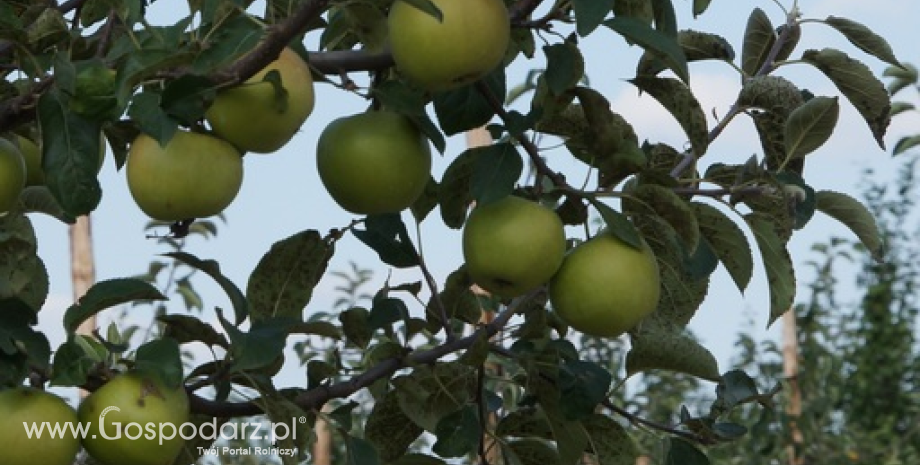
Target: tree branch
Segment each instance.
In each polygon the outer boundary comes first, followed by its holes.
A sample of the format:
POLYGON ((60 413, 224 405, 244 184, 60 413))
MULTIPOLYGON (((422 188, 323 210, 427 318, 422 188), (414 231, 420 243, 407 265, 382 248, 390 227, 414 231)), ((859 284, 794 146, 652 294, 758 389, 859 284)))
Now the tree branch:
MULTIPOLYGON (((347 397, 381 379, 390 376, 398 370, 413 365, 433 363, 447 355, 468 348, 483 337, 490 338, 499 332, 518 311, 521 307, 537 295, 540 288, 515 299, 509 307, 491 322, 481 327, 470 335, 424 351, 415 351, 401 358, 389 358, 375 365, 364 372, 348 380, 325 386, 321 386, 301 392, 294 400, 297 405, 306 410, 318 409, 331 399, 347 397)), ((236 403, 212 401, 189 392, 191 411, 220 418, 258 415, 264 413, 257 400, 236 403)))

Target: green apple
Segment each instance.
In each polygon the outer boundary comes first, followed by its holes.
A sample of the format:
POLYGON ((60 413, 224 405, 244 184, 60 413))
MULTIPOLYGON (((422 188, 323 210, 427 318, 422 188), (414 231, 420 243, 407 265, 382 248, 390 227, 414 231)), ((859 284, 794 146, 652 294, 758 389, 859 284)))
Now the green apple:
POLYGON ((400 114, 387 111, 373 111, 340 118, 329 124, 320 135, 316 152, 318 173, 324 186, 331 196, 343 209, 356 214, 376 214, 402 211, 413 203, 424 190, 430 177, 431 157, 429 142, 410 119, 400 114))
POLYGON ((58 396, 35 388, 21 386, 0 391, 0 461, 5 465, 71 465, 80 449, 80 440, 76 432, 79 421, 75 410, 58 396), (37 429, 44 427, 40 438, 37 434, 37 429), (33 428, 33 433, 31 437, 25 428, 33 428), (50 434, 55 429, 55 438, 50 434))
POLYGON ((220 213, 232 202, 241 188, 243 176, 243 165, 241 153, 231 144, 214 136, 179 130, 164 147, 146 134, 139 135, 131 145, 126 163, 126 177, 130 192, 137 205, 151 218, 166 221, 177 221, 186 219, 207 217, 220 213))
POLYGON ((206 113, 206 119, 215 133, 244 152, 267 153, 274 152, 286 144, 301 127, 314 108, 314 93, 313 82, 310 68, 296 52, 286 47, 278 58, 241 85, 221 91, 206 113), (283 92, 278 92, 276 85, 264 79, 268 73, 274 70, 278 72, 283 92))
POLYGON ((79 421, 88 426, 88 432, 82 443, 87 452, 97 461, 105 465, 171 465, 185 444, 179 433, 180 426, 189 420, 189 402, 184 387, 170 388, 154 375, 135 371, 116 376, 83 400, 78 410, 79 421))
POLYGON ((508 13, 503 0, 431 0, 442 12, 443 21, 439 21, 434 17, 404 1, 396 0, 391 8, 388 17, 389 39, 394 61, 398 70, 410 80, 421 87, 431 91, 440 91, 460 87, 479 80, 494 69, 502 62, 510 41, 510 22, 508 13))
POLYGON ((26 165, 21 152, 15 145, 6 139, 0 138, 0 214, 8 212, 17 202, 20 194, 25 187, 26 179, 26 165))
POLYGON ((660 292, 660 279, 658 265, 653 252, 644 242, 641 250, 632 247, 609 232, 605 231, 574 248, 566 257, 561 267, 550 283, 550 302, 555 313, 571 327, 585 334, 602 337, 617 337, 634 327, 657 308, 660 292))
POLYGON ((474 282, 482 288, 502 298, 512 298, 523 294, 549 281, 559 268, 565 255, 566 241, 563 223, 554 211, 537 203, 515 196, 509 196, 500 200, 474 208, 466 222, 462 234, 462 247, 467 270, 474 282))

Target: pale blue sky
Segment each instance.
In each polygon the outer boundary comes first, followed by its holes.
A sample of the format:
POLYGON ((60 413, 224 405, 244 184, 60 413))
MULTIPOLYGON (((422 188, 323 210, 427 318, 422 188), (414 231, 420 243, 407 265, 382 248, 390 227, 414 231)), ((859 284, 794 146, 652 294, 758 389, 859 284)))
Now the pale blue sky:
MULTIPOLYGON (((317 135, 332 119, 362 111, 368 102, 327 85, 318 84, 316 110, 291 143, 275 154, 246 156, 244 185, 236 201, 225 211, 229 224, 221 226, 218 237, 207 242, 192 238, 187 249, 202 258, 217 258, 225 274, 244 288, 250 271, 273 242, 305 229, 327 230, 347 225, 354 217, 336 206, 323 189, 315 170, 314 152, 317 135)), ((682 147, 686 139, 676 122, 652 99, 638 97, 635 88, 624 81, 631 77, 639 50, 603 27, 582 42, 592 86, 608 97, 616 111, 625 115, 642 138, 682 147)), ((97 279, 102 280, 142 273, 152 259, 167 249, 146 238, 142 229, 148 220, 132 202, 123 177, 109 158, 100 175, 105 195, 93 218, 97 279)), ((863 167, 872 166, 881 174, 892 174, 897 164, 876 145, 863 121, 849 103, 842 100, 841 123, 831 140, 808 160, 808 179, 814 187, 853 192, 863 167)), ((769 304, 763 275, 758 269, 750 288, 743 297, 720 268, 707 299, 691 326, 720 359, 722 371, 732 368, 727 364, 737 332, 746 328, 742 323, 752 314, 759 328, 766 325, 769 304)), ((824 18, 831 14, 860 21, 888 38, 900 60, 920 62, 916 47, 920 2, 909 0, 805 0, 799 5, 806 18, 824 18)), ((51 295, 40 317, 42 328, 51 334, 53 347, 62 342, 61 313, 71 302, 69 255, 66 225, 38 215, 33 218, 39 237, 39 253, 47 264, 51 278, 51 295)), ((769 0, 714 0, 709 12, 695 20, 690 15, 691 1, 676 0, 680 27, 722 33, 740 55, 741 39, 748 14, 756 6, 766 11, 776 26, 783 21, 782 11, 769 0)), ((691 80, 705 110, 723 115, 738 92, 739 78, 729 66, 716 62, 691 65, 691 80)), ((444 228, 436 211, 422 226, 424 250, 432 271, 440 282, 461 263, 459 232, 444 228)), ((739 162, 761 151, 750 121, 740 116, 711 147, 705 161, 739 162)), ((391 270, 381 264, 375 253, 350 236, 341 241, 329 270, 344 270, 352 260, 377 272, 371 290, 378 288, 391 270)), ((797 269, 806 281, 805 261, 811 244, 833 236, 850 234, 841 225, 818 216, 790 242, 797 269)), ((806 24, 796 58, 806 48, 838 47, 880 72, 886 65, 854 48, 826 25, 806 24)), ((782 68, 778 73, 792 79, 818 95, 838 95, 830 82, 810 66, 798 64, 782 68)), ((335 298, 335 280, 328 275, 319 283, 307 312, 328 311, 335 298)), ((205 314, 212 315, 213 306, 230 307, 226 299, 204 275, 194 283, 205 299, 205 314)), ((548 160, 551 166, 577 178, 586 176, 586 168, 563 153, 553 153, 548 160)), ((463 137, 453 137, 444 156, 435 156, 434 173, 438 179, 449 162, 463 150, 463 137)), ((890 147, 902 134, 918 132, 920 117, 896 119, 887 138, 890 147)), ((539 57, 531 62, 519 58, 509 69, 509 86, 523 80, 528 70, 543 66, 539 57)), ((286 369, 283 384, 298 383, 301 371, 293 360, 286 369)), ((152 23, 176 13, 163 10, 175 2, 155 2, 152 23)), ((416 271, 393 271, 392 282, 420 280, 416 271)), ((152 313, 146 306, 133 309, 143 321, 152 313)), ((312 49, 319 35, 308 35, 308 47, 312 49)), ((178 312, 183 306, 178 300, 169 305, 178 312)), ((118 311, 112 310, 101 319, 107 322, 118 311)))

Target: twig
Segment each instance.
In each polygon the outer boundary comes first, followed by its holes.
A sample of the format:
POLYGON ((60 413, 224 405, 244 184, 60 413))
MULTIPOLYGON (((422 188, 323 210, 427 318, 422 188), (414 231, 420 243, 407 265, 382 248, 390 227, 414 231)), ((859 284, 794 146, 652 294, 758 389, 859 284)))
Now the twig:
POLYGON ((623 408, 612 403, 609 399, 605 399, 600 403, 605 407, 628 420, 632 423, 642 425, 657 430, 678 436, 685 439, 702 444, 711 444, 712 442, 694 433, 678 429, 674 427, 643 418, 629 412, 623 408))
MULTIPOLYGON (((764 62, 752 77, 764 76, 770 73, 774 68, 774 62, 782 48, 788 40, 792 31, 796 26, 797 14, 794 10, 787 15, 785 27, 775 41, 764 62)), ((732 119, 743 111, 742 105, 736 100, 732 105, 726 114, 708 134, 708 140, 710 143, 720 136, 732 119)), ((687 150, 683 155, 681 160, 672 170, 670 175, 675 178, 680 177, 684 172, 688 168, 700 158, 691 150, 687 150)))
MULTIPOLYGON (((552 170, 540 155, 539 150, 535 144, 523 134, 511 134, 521 145, 530 158, 539 173, 549 178, 556 187, 563 189, 570 193, 578 192, 566 182, 565 176, 558 172, 552 170)), ((507 125, 510 123, 510 118, 502 103, 492 92, 484 82, 480 81, 476 83, 477 90, 484 97, 500 119, 507 125)))

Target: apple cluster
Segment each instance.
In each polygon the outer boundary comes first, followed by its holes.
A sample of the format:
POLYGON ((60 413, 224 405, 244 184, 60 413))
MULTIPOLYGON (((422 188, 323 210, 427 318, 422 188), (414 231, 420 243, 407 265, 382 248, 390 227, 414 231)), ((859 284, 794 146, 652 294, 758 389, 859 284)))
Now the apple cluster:
POLYGON ((169 387, 154 375, 133 370, 116 376, 83 400, 77 412, 57 395, 35 388, 21 386, 0 391, 0 448, 3 452, 3 463, 9 465, 71 465, 82 448, 101 465, 171 465, 184 446, 184 440, 177 435, 170 438, 129 433, 124 425, 172 424, 177 428, 190 419, 188 398, 183 387, 169 387), (99 424, 101 417, 105 425, 99 424))
POLYGON ((566 239, 562 222, 554 211, 540 204, 516 196, 508 196, 501 200, 477 207, 471 212, 463 231, 462 242, 466 269, 475 283, 485 290, 504 299, 511 299, 548 283, 551 304, 556 314, 571 327, 586 334, 603 337, 616 337, 631 329, 657 308, 660 290, 660 275, 655 255, 645 242, 641 248, 632 247, 608 231, 604 231, 566 253, 566 239))

